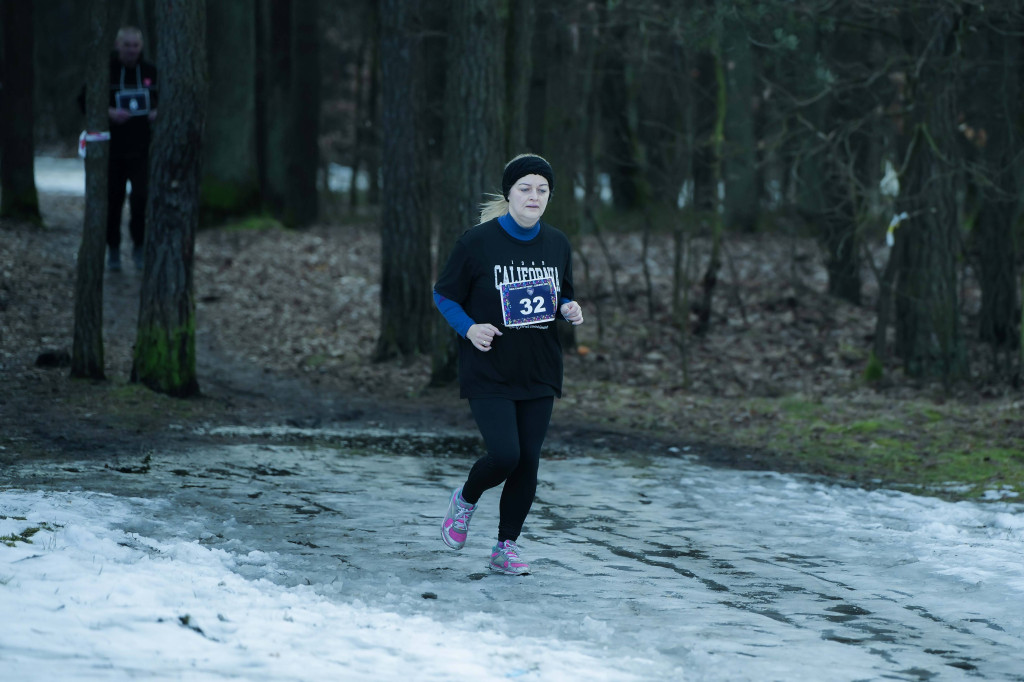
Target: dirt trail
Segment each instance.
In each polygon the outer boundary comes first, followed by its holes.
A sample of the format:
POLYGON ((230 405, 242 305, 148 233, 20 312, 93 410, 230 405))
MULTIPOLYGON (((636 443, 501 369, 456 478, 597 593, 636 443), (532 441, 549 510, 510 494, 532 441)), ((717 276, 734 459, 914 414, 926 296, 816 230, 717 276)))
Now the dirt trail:
MULTIPOLYGON (((7 225, 0 249, 0 310, 3 314, 0 338, 0 462, 12 463, 35 457, 58 458, 131 456, 157 446, 189 448, 197 444, 193 431, 219 426, 364 427, 424 430, 450 429, 462 433, 474 431, 470 413, 453 388, 405 396, 394 377, 403 370, 399 366, 361 367, 362 377, 327 371, 283 371, 274 348, 255 358, 241 351, 251 339, 240 340, 231 324, 235 311, 225 309, 224 293, 208 294, 213 287, 204 281, 208 295, 198 294, 197 368, 202 396, 184 401, 168 398, 129 383, 142 275, 127 258, 122 271, 104 273, 104 347, 107 382, 71 380, 66 365, 39 367, 36 360, 44 351, 70 352, 73 321, 75 266, 80 236, 81 198, 45 197, 45 229, 7 225)), ((243 258, 247 252, 231 238, 201 233, 198 270, 208 272, 217 263, 243 258)), ((608 429, 579 425, 553 429, 552 440, 577 440, 586 437, 606 442, 629 438, 608 429)), ((274 301, 288 294, 270 283, 259 293, 274 301)), ((259 309, 265 326, 273 324, 273 309, 259 309)), ((259 253, 271 250, 260 246, 248 249, 259 253)))

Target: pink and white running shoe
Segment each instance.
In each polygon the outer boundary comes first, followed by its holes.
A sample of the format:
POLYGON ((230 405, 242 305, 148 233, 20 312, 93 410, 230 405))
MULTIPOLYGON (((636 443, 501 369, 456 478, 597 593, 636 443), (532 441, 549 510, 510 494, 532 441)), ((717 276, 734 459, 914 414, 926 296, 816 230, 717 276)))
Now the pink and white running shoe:
POLYGON ((519 549, 515 542, 510 540, 506 540, 495 545, 492 551, 489 563, 489 567, 493 570, 509 575, 525 575, 530 573, 530 565, 519 557, 519 549))
POLYGON ((464 501, 461 494, 462 487, 455 490, 451 498, 448 510, 441 527, 441 535, 444 543, 452 549, 459 550, 464 546, 467 538, 469 524, 476 505, 472 505, 464 501))

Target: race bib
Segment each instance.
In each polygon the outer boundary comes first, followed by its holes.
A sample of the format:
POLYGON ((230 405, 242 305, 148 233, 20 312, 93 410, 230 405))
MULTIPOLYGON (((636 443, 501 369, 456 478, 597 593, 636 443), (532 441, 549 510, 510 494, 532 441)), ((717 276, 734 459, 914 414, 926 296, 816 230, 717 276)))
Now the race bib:
POLYGON ((116 108, 128 110, 132 116, 139 116, 148 115, 150 108, 150 93, 148 89, 144 88, 137 89, 126 89, 118 90, 115 94, 115 98, 116 108))
POLYGON ((555 283, 552 277, 501 284, 499 288, 503 315, 503 322, 506 327, 516 327, 553 321, 557 312, 555 283))

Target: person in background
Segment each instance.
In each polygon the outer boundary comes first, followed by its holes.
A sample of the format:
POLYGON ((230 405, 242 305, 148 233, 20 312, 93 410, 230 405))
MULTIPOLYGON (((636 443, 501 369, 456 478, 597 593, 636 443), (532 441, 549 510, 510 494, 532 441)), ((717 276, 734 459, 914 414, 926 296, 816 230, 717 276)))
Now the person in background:
POLYGON ((583 322, 582 310, 574 298, 571 243, 564 234, 541 220, 554 187, 553 168, 541 156, 526 154, 515 157, 503 168, 502 195, 483 205, 480 224, 467 230, 457 241, 434 288, 434 303, 459 336, 460 396, 467 399, 488 451, 473 465, 464 484, 453 492, 441 528, 442 541, 450 548, 460 550, 466 542, 470 520, 484 491, 502 484, 497 541, 490 554, 489 568, 507 575, 525 575, 531 571, 516 544, 535 496, 540 455, 556 396, 561 397, 563 373, 562 352, 555 320, 559 316, 577 326, 583 322))
MULTIPOLYGON (((110 94, 108 108, 111 135, 109 154, 107 239, 108 252, 107 269, 120 272, 121 220, 127 182, 131 182, 129 230, 133 244, 132 258, 136 268, 142 270, 146 204, 148 195, 149 155, 152 122, 157 118, 157 68, 143 58, 143 40, 141 30, 132 26, 125 26, 118 31, 113 52, 110 59, 110 94)), ((79 99, 80 107, 85 110, 84 87, 79 99)))

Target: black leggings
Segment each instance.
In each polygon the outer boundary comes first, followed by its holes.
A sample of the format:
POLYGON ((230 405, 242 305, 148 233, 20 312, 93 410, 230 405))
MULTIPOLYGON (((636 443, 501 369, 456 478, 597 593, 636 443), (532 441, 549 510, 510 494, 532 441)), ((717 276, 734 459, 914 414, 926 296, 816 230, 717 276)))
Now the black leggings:
POLYGON ((463 500, 475 505, 483 492, 505 482, 500 499, 498 541, 517 540, 535 496, 541 447, 545 438, 555 398, 549 397, 519 401, 495 398, 469 399, 470 408, 486 444, 487 454, 474 463, 462 491, 463 500))

